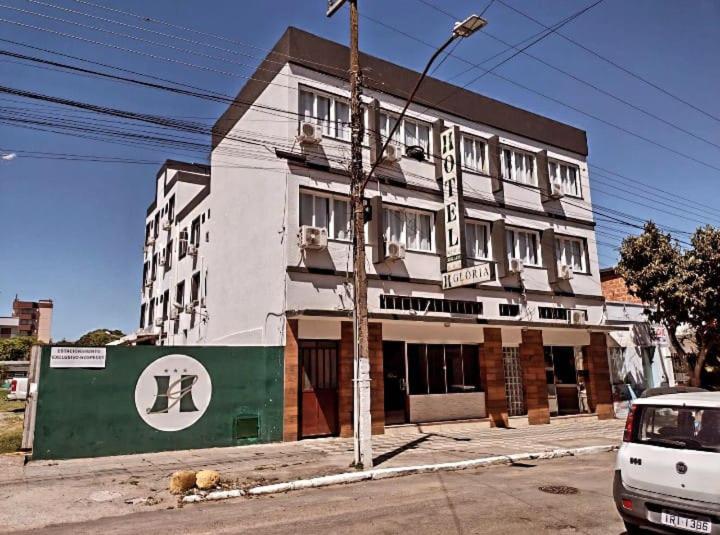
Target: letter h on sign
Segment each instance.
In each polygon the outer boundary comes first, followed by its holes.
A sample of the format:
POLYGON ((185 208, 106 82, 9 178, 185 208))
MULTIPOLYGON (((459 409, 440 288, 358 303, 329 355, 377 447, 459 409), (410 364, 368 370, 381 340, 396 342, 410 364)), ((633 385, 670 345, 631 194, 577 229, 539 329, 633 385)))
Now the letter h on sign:
POLYGON ((447 272, 463 268, 465 256, 464 229, 464 215, 462 173, 460 166, 459 128, 455 126, 447 129, 441 133, 442 181, 443 185, 446 268, 447 272))

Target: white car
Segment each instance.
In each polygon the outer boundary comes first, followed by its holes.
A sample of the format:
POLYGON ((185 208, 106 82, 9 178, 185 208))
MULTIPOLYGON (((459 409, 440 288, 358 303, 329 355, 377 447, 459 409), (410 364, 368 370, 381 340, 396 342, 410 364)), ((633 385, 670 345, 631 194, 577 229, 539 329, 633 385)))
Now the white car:
POLYGON ((720 535, 720 392, 694 392, 679 394, 663 395, 635 400, 628 415, 622 445, 618 453, 614 481, 614 496, 617 508, 625 523, 628 534, 642 533, 646 530, 662 533, 699 533, 720 535))

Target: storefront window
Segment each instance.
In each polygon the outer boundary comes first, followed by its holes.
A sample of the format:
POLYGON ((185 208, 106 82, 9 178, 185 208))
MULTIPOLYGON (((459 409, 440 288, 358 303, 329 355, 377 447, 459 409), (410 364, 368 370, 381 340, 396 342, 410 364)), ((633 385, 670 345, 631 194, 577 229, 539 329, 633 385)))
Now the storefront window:
POLYGON ((477 345, 442 345, 408 344, 407 348, 408 362, 409 392, 412 395, 440 394, 482 391, 479 370, 478 349, 477 345))

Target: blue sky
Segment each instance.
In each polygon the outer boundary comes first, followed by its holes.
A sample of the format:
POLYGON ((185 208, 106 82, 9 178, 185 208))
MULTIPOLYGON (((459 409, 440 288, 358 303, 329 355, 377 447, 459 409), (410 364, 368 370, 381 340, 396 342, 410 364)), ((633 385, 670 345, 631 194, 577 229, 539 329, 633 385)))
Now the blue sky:
MULTIPOLYGON (((717 99, 720 76, 717 48, 720 41, 720 4, 712 0, 674 2, 606 0, 560 30, 568 36, 691 103, 699 112, 636 80, 553 34, 527 51, 693 134, 689 135, 630 108, 521 54, 497 69, 497 73, 705 163, 695 162, 490 75, 468 87, 484 94, 585 129, 589 136, 590 164, 639 180, 668 192, 659 199, 633 181, 610 182, 604 171, 590 170, 594 202, 635 218, 652 218, 672 228, 690 232, 701 223, 720 224, 712 209, 720 192, 720 149, 720 106, 717 99)), ((55 299, 54 339, 72 339, 97 327, 135 329, 138 317, 144 213, 153 196, 155 171, 166 158, 202 161, 202 156, 149 147, 134 147, 0 124, 0 154, 18 153, 14 159, 0 160, 0 211, 3 233, 0 255, 0 315, 8 314, 15 294, 28 299, 55 299), (119 157, 151 162, 146 165, 38 159, 18 151, 31 151, 119 157)), ((347 10, 326 20, 323 0, 246 2, 223 0, 91 0, 96 3, 232 39, 242 45, 192 34, 173 27, 153 24, 74 0, 8 0, 5 4, 27 12, 0 7, 0 38, 57 51, 234 95, 288 24, 347 43, 347 10), (67 9, 237 50, 238 54, 186 43, 71 12, 67 9), (103 28, 226 58, 222 61, 86 28, 47 17, 103 28), (27 24, 145 53, 141 55, 33 29, 27 24), (232 73, 233 77, 188 66, 180 61, 232 73), (175 62, 149 57, 162 56, 175 62)), ((222 104, 19 64, 17 60, 0 57, 0 85, 135 111, 193 118, 210 124, 225 109, 222 104)), ((360 0, 361 12, 435 45, 445 41, 453 20, 419 0, 360 0)), ((361 18, 361 46, 364 51, 419 70, 433 50, 366 18, 361 18)), ((495 1, 487 11, 488 33, 515 44, 540 31, 541 27, 495 1)), ((591 2, 502 0, 550 26, 591 2)), ((453 53, 476 63, 506 48, 485 34, 463 41, 453 53)), ((618 242, 630 229, 600 221, 598 238, 603 266, 614 264, 618 242)), ((459 17, 482 10, 489 1, 426 0, 459 17)), ((0 114, 47 110, 25 100, 0 94, 0 114)), ((467 69, 467 65, 450 56, 435 74, 448 79, 467 69)), ((82 65, 1 40, 0 49, 82 65)), ((474 70, 456 78, 462 85, 480 74, 474 70)))

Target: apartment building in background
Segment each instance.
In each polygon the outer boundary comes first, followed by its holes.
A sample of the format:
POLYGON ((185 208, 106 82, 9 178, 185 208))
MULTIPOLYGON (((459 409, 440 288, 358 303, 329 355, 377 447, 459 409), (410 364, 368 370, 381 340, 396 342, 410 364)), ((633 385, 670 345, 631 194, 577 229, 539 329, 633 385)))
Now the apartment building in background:
MULTIPOLYGON (((507 426, 509 417, 527 417, 531 424, 547 423, 551 415, 592 412, 603 418, 613 417, 607 350, 607 332, 623 328, 606 324, 589 184, 586 132, 433 78, 427 78, 384 155, 379 151, 419 73, 363 53, 365 121, 364 167, 383 159, 366 190, 366 230, 368 263, 373 432, 382 433, 386 424, 488 417, 493 425, 507 426), (458 163, 449 182, 442 164, 450 153, 458 163)), ((157 175, 157 195, 147 212, 140 331, 146 340, 168 345, 249 345, 284 346, 284 439, 352 434, 353 307, 348 165, 350 153, 348 47, 290 27, 215 125, 210 167, 168 161, 157 175)))
POLYGON ((51 333, 53 309, 53 301, 50 299, 42 299, 38 301, 24 301, 17 298, 17 295, 13 302, 13 307, 12 318, 16 324, 13 335, 13 325, 7 325, 0 317, 0 334, 3 337, 22 336, 31 336, 44 343, 50 343, 52 339, 51 333))
POLYGON ((10 338, 18 336, 19 328, 19 318, 11 316, 0 316, 0 338, 10 338))

